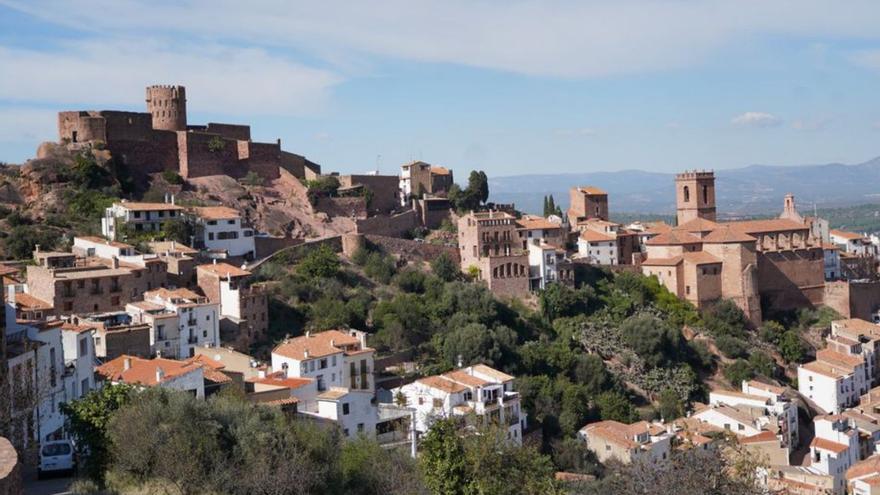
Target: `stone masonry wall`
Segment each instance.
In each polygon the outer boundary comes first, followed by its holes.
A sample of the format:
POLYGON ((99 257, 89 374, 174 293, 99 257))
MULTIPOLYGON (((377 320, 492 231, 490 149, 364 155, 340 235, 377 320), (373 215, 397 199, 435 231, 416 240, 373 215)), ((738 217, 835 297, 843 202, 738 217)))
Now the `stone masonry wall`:
POLYGON ((448 246, 427 243, 395 237, 391 237, 379 235, 365 235, 366 240, 388 253, 410 261, 422 261, 429 262, 445 253, 456 263, 460 262, 457 248, 448 246))
POLYGON ((407 232, 413 229, 419 225, 419 221, 417 213, 413 210, 408 210, 404 212, 390 216, 379 216, 363 219, 356 220, 356 229, 357 233, 389 236, 392 237, 401 237, 407 232))

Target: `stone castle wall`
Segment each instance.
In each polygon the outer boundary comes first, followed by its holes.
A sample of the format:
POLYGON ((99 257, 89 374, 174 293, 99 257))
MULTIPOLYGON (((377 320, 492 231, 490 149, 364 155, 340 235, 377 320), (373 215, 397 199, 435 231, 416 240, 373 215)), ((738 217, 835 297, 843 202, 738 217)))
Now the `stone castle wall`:
POLYGON ((873 322, 873 314, 880 306, 880 281, 860 281, 856 282, 842 281, 831 281, 825 283, 824 298, 824 304, 838 312, 843 318, 858 318, 873 322))
POLYGON ((799 308, 811 308, 824 303, 824 260, 821 248, 765 252, 758 252, 758 279, 763 307, 784 311, 799 308))
POLYGON ((419 225, 419 219, 415 210, 408 210, 404 212, 389 216, 378 216, 356 220, 356 233, 379 235, 394 237, 401 237, 419 225))
POLYGON ((388 253, 409 261, 430 262, 445 253, 456 263, 460 262, 457 248, 453 246, 447 246, 427 243, 395 237, 391 237, 379 235, 364 235, 365 239, 388 253))

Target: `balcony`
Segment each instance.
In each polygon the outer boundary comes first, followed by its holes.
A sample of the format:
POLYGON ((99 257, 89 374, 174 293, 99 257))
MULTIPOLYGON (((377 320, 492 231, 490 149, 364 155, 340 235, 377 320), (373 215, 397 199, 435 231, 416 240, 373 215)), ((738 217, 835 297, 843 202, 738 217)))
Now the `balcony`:
POLYGON ((197 320, 193 318, 187 320, 187 324, 190 326, 196 326, 197 324, 197 320))

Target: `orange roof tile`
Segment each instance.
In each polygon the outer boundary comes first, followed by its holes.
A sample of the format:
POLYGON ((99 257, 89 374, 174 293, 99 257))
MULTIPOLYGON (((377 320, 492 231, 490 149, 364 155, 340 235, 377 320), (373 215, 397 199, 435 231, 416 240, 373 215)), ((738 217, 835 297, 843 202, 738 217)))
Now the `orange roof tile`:
POLYGON ((51 303, 37 298, 27 293, 16 293, 15 298, 15 303, 16 307, 27 310, 50 309, 53 307, 51 303))
POLYGON ((205 207, 196 207, 192 208, 195 214, 200 217, 207 220, 221 220, 236 219, 242 216, 239 211, 229 207, 223 206, 209 206, 205 207))
POLYGON ((779 440, 774 432, 768 431, 763 431, 758 434, 743 438, 739 439, 739 443, 744 444, 760 443, 769 442, 774 442, 779 440))
POLYGON ((256 377, 246 380, 249 382, 293 389, 300 388, 314 382, 314 379, 307 378, 287 377, 283 371, 279 371, 268 375, 263 378, 256 377))
POLYGON ((430 173, 433 175, 449 175, 450 173, 449 169, 439 166, 433 166, 433 164, 430 168, 430 173))
POLYGON ((874 475, 880 472, 880 455, 875 454, 867 458, 856 463, 846 471, 846 479, 851 480, 863 477, 867 475, 874 475))
POLYGON ((801 230, 808 230, 808 226, 789 219, 776 218, 778 219, 754 220, 750 220, 730 222, 725 223, 735 229, 748 234, 759 234, 790 231, 801 230))
POLYGON ((722 261, 718 258, 705 251, 696 251, 694 252, 689 252, 683 253, 682 257, 685 262, 697 265, 712 264, 721 263, 722 261))
POLYGON ((610 242, 616 240, 616 236, 612 235, 608 235, 589 229, 587 229, 581 233, 579 237, 584 240, 588 242, 610 242))
POLYGON ((578 191, 589 195, 608 195, 605 191, 597 187, 593 186, 583 186, 577 188, 578 191))
POLYGON ((852 373, 852 370, 847 370, 840 367, 836 367, 824 362, 813 361, 801 365, 801 367, 807 370, 833 379, 837 379, 845 377, 847 375, 852 373))
POLYGON ((112 241, 101 237, 93 236, 76 236, 75 239, 81 239, 90 242, 98 244, 108 245, 113 247, 122 248, 133 248, 133 245, 117 241, 112 241))
POLYGON ((642 266, 676 266, 682 262, 683 258, 682 256, 677 256, 670 258, 648 258, 642 262, 642 266))
POLYGON ((158 384, 156 373, 160 369, 164 372, 163 381, 179 376, 187 374, 203 368, 200 364, 161 358, 145 359, 134 356, 122 355, 96 368, 96 372, 111 381, 118 382, 135 383, 150 386, 158 384), (125 359, 130 359, 130 368, 125 370, 125 359))
POLYGON ((517 220, 516 223, 519 229, 533 230, 538 229, 560 229, 561 225, 540 217, 524 217, 517 220))
POLYGON ((848 449, 847 445, 831 441, 823 438, 815 437, 810 444, 810 447, 813 447, 833 452, 837 454, 844 452, 848 449))
POLYGON ((717 222, 698 217, 693 219, 675 227, 675 230, 682 230, 688 232, 708 232, 718 227, 717 222))
POLYGON ((469 374, 463 370, 456 370, 443 374, 442 376, 448 379, 470 387, 479 387, 488 384, 489 382, 478 377, 469 374))
POLYGON ((703 243, 721 244, 726 243, 756 242, 756 238, 746 233, 733 228, 727 224, 722 224, 703 238, 703 243))
POLYGON ((227 263, 221 263, 212 263, 199 265, 196 269, 209 272, 219 276, 224 277, 228 275, 232 277, 239 277, 250 276, 251 272, 227 263))
POLYGON ((645 243, 648 245, 674 245, 695 244, 699 244, 703 241, 691 234, 683 231, 670 230, 669 232, 662 233, 650 239, 645 243))
POLYGON ((115 203, 115 205, 120 205, 130 210, 139 211, 152 211, 175 210, 183 210, 183 207, 169 203, 136 202, 124 201, 120 203, 115 203))
POLYGON ((459 383, 443 377, 441 376, 429 376, 417 380, 417 382, 429 387, 449 393, 456 393, 466 391, 467 387, 459 383))
MULTIPOLYGON (((318 333, 312 333, 291 339, 277 346, 272 352, 276 354, 298 360, 317 358, 339 353, 361 351, 359 338, 338 330, 330 330, 318 333)), ((373 351, 369 347, 362 351, 373 351)))
POLYGON ((829 348, 825 348, 816 352, 816 361, 825 362, 832 365, 843 367, 847 367, 851 369, 864 363, 864 359, 860 356, 855 356, 842 353, 829 348))
POLYGON ((832 229, 830 232, 831 235, 849 240, 859 240, 864 238, 865 236, 859 234, 841 230, 836 229, 832 229))
POLYGON ((481 373, 485 375, 490 377, 498 382, 506 382, 510 381, 514 379, 514 377, 510 375, 486 365, 481 363, 482 364, 476 364, 471 367, 474 372, 481 373))

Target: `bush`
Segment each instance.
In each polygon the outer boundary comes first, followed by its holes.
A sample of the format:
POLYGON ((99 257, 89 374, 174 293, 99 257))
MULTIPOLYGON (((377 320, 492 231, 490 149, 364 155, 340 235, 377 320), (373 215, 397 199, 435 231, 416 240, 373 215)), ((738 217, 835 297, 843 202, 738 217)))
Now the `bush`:
POLYGON ((423 293, 425 290, 426 275, 418 270, 411 269, 399 272, 395 278, 396 285, 403 291, 415 293, 423 293))
POLYGON ((782 324, 772 320, 770 321, 766 321, 759 329, 759 337, 765 342, 774 345, 778 345, 779 341, 786 330, 782 324))
POLYGON ((729 300, 722 300, 709 308, 704 312, 703 317, 707 330, 716 337, 726 335, 741 338, 745 337, 745 331, 749 324, 748 320, 740 308, 733 302, 729 300))
POLYGON ((764 352, 756 351, 749 356, 748 361, 753 371, 758 374, 768 377, 772 377, 776 376, 776 372, 777 366, 774 360, 764 352))
POLYGON ((184 180, 179 174, 179 173, 173 170, 166 170, 162 172, 162 176, 163 180, 169 184, 178 185, 183 184, 184 180))
POLYGON ((737 358, 746 357, 748 354, 748 346, 743 340, 729 335, 722 335, 716 339, 716 346, 722 354, 729 358, 737 358))
POLYGON ((336 253, 326 245, 321 246, 312 250, 301 259, 296 268, 297 273, 308 278, 333 278, 338 275, 340 267, 340 262, 336 253))
POLYGON ((218 152, 223 150, 226 146, 226 141, 222 137, 218 136, 214 136, 208 143, 207 147, 210 152, 218 152))
POLYGON ((391 257, 378 252, 372 252, 368 257, 364 269, 365 274, 369 277, 383 284, 388 284, 396 272, 396 268, 393 260, 391 257))
POLYGON ((735 362, 728 365, 724 368, 724 376, 735 388, 739 388, 742 382, 754 378, 755 374, 749 363, 742 359, 737 359, 735 362))
POLYGON ((3 241, 4 252, 8 258, 18 260, 31 259, 36 245, 39 244, 43 250, 50 250, 54 248, 59 238, 58 232, 39 225, 21 225, 13 228, 7 237, 3 241))
POLYGON ((458 265, 454 261, 446 252, 442 253, 431 262, 431 268, 433 273, 442 280, 449 282, 454 280, 458 277, 459 271, 458 265))
POLYGON ((241 180, 242 183, 249 186, 261 186, 265 184, 265 179, 254 171, 249 171, 241 180))
POLYGON ((778 346, 779 351, 785 361, 789 363, 800 363, 804 356, 804 347, 798 334, 794 330, 789 330, 784 333, 780 339, 778 346))

